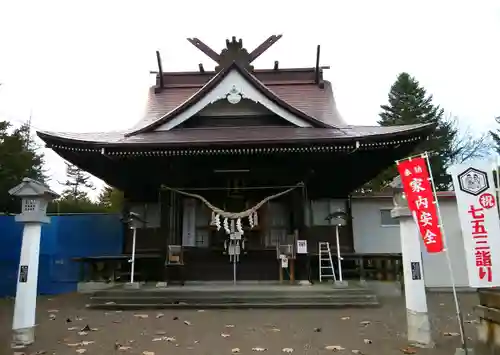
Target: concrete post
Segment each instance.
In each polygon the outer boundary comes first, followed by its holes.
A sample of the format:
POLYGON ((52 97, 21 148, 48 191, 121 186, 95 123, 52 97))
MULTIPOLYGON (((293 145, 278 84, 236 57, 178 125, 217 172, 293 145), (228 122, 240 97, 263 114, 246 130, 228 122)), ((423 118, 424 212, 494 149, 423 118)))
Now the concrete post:
POLYGON ((432 340, 430 324, 428 314, 425 285, 423 274, 420 237, 417 225, 414 220, 412 213, 407 206, 407 202, 400 181, 395 180, 391 185, 394 189, 394 208, 391 212, 391 216, 398 219, 400 224, 400 231, 404 280, 405 296, 407 312, 408 341, 414 346, 427 348, 435 346, 432 340))
POLYGON ((38 273, 41 230, 42 224, 46 223, 50 223, 50 219, 46 215, 46 209, 49 202, 59 196, 56 193, 50 190, 48 186, 44 184, 28 178, 24 178, 22 183, 10 190, 9 194, 22 198, 22 213, 16 216, 16 221, 24 224, 20 261, 19 265, 17 283, 16 296, 13 321, 13 343, 21 345, 28 345, 34 343, 34 332, 36 308, 38 273))

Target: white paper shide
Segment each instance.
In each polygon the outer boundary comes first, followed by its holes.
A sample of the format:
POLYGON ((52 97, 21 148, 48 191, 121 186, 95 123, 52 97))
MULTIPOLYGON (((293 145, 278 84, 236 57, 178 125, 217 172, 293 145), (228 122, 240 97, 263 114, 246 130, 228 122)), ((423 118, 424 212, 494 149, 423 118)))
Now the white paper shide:
POLYGON ((470 287, 479 288, 500 286, 500 225, 495 187, 491 165, 490 161, 477 161, 453 166, 449 170, 452 175, 463 239, 470 287))

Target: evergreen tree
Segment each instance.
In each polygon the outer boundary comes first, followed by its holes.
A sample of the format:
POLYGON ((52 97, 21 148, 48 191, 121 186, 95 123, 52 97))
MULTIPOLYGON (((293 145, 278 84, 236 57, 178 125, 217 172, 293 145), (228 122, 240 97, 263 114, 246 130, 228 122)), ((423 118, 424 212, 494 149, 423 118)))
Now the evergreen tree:
POLYGON ((20 183, 25 176, 45 183, 47 179, 44 168, 44 157, 35 143, 30 134, 30 125, 24 124, 17 128, 12 130, 11 123, 4 121, 0 121, 0 213, 19 213, 21 206, 20 202, 10 196, 8 192, 10 189, 20 183))
MULTIPOLYGON (((497 129, 495 133, 495 131, 489 131, 489 133, 493 141, 493 149, 497 152, 495 153, 500 154, 500 129, 497 129)), ((499 118, 498 120, 500 120, 499 118)))
POLYGON ((90 181, 91 177, 81 169, 71 163, 65 162, 66 166, 66 170, 67 180, 62 184, 66 187, 63 191, 62 196, 63 199, 72 200, 76 202, 81 201, 89 201, 88 195, 86 190, 95 190, 94 184, 90 181))
MULTIPOLYGON (((381 106, 382 110, 378 123, 383 126, 435 123, 436 129, 429 139, 421 143, 414 152, 415 155, 426 151, 430 153, 430 161, 437 190, 446 190, 450 188, 451 178, 446 172, 446 168, 454 161, 457 152, 454 146, 458 136, 458 130, 454 121, 444 118, 444 110, 438 106, 433 104, 433 96, 427 94, 426 90, 420 85, 418 81, 407 73, 401 73, 391 88, 388 97, 388 104, 381 106)), ((398 174, 395 165, 370 182, 370 189, 379 190, 385 186, 398 174)))
POLYGON ((105 186, 101 192, 98 198, 98 204, 103 207, 110 212, 121 212, 123 204, 123 200, 124 198, 123 193, 119 190, 110 186, 105 186))

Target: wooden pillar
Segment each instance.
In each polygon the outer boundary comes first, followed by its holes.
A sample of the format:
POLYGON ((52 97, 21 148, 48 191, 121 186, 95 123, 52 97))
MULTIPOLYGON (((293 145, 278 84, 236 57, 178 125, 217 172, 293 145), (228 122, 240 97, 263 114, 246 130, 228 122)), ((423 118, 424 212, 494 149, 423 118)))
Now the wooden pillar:
MULTIPOLYGON (((300 187, 293 191, 294 221, 293 229, 294 239, 294 249, 296 253, 297 240, 307 240, 306 212, 306 207, 307 199, 306 192, 305 187, 300 187)), ((299 255, 295 254, 296 259, 290 260, 290 283, 295 283, 296 277, 296 272, 299 279, 304 279, 309 278, 309 259, 306 255, 302 255, 299 260, 299 255)))
POLYGON ((281 265, 281 260, 278 260, 279 274, 279 283, 282 284, 284 280, 283 269, 281 265))
POLYGON ((349 244, 347 246, 351 251, 355 251, 354 248, 354 237, 353 228, 352 207, 352 202, 351 195, 349 195, 346 200, 345 203, 345 210, 348 217, 347 224, 345 228, 344 227, 345 231, 349 244))
POLYGON ((298 232, 299 240, 305 232, 305 199, 304 188, 300 187, 296 189, 291 193, 292 202, 291 200, 292 210, 292 229, 293 231, 297 230, 298 232))
MULTIPOLYGON (((130 229, 127 222, 121 222, 123 223, 122 250, 122 254, 126 254, 131 248, 129 248, 130 244, 131 238, 129 238, 130 233, 130 229)), ((122 208, 122 216, 128 216, 130 212, 130 200, 126 192, 124 192, 124 198, 122 208)))

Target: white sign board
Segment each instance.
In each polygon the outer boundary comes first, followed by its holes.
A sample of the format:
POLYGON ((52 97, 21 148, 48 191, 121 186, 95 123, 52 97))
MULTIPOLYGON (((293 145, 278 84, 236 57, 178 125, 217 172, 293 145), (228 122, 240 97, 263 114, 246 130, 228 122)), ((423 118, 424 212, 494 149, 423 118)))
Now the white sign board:
POLYGON ((498 203, 495 191, 491 162, 485 161, 476 161, 471 163, 452 166, 449 170, 452 175, 463 239, 470 287, 479 288, 495 287, 500 286, 500 223, 498 211, 498 203))
POLYGON ((308 253, 307 248, 307 240, 297 240, 297 254, 306 254, 308 253))
POLYGON ((284 268, 288 268, 288 258, 284 255, 280 255, 281 261, 281 267, 284 268))

